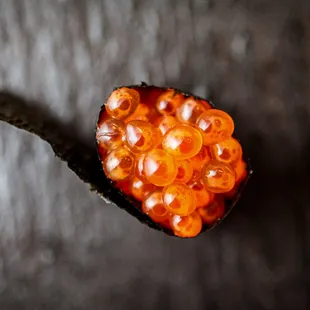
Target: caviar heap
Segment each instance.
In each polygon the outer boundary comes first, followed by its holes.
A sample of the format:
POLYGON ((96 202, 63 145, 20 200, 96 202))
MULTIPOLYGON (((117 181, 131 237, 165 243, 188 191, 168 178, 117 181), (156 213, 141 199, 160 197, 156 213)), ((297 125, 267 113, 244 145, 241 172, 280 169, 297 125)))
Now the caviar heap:
POLYGON ((199 234, 204 227, 211 227, 224 217, 227 210, 227 202, 232 200, 238 192, 239 187, 247 175, 247 166, 243 158, 242 148, 239 142, 232 137, 234 130, 234 123, 231 117, 225 112, 214 108, 206 101, 183 94, 172 89, 163 89, 155 87, 141 86, 132 88, 122 87, 112 92, 100 114, 96 134, 99 154, 105 174, 124 194, 139 202, 142 212, 146 214, 155 222, 182 238, 194 237, 199 234))

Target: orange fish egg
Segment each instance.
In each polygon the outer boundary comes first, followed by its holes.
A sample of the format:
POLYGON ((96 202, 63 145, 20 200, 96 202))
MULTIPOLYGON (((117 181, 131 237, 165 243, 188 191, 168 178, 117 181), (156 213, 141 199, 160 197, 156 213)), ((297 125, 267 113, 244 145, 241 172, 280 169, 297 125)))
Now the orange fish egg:
POLYGON ((145 156, 145 154, 139 154, 141 155, 137 155, 136 160, 135 174, 137 178, 139 178, 142 182, 146 184, 149 183, 149 182, 144 174, 143 165, 144 160, 145 156))
POLYGON ((194 156, 189 159, 192 165, 195 170, 200 170, 205 164, 211 160, 208 147, 204 146, 202 146, 199 152, 194 156))
POLYGON ((154 148, 159 144, 161 140, 161 136, 159 130, 149 123, 145 121, 138 120, 134 120, 129 122, 126 126, 126 141, 128 146, 132 152, 137 153, 141 153, 146 152, 154 148))
POLYGON ((187 185, 190 185, 200 180, 201 178, 201 171, 199 170, 194 169, 192 175, 191 179, 187 182, 187 185))
POLYGON ((196 196, 196 208, 199 208, 207 206, 213 199, 214 198, 214 194, 206 190, 206 189, 202 181, 198 181, 189 185, 189 186, 193 191, 196 196))
POLYGON ((139 103, 140 99, 139 93, 136 90, 124 87, 122 87, 112 92, 112 93, 108 99, 105 106, 107 113, 112 117, 116 119, 124 119, 133 113, 137 107, 139 103))
POLYGON ((200 150, 202 146, 202 137, 199 131, 193 127, 186 125, 178 125, 168 131, 163 138, 162 145, 163 149, 172 155, 177 159, 187 159, 192 157, 196 155, 200 150))
POLYGON ((234 187, 236 178, 235 173, 231 166, 227 164, 215 161, 211 161, 205 165, 202 170, 202 178, 207 190, 214 193, 223 193, 228 192, 234 187))
POLYGON ((202 221, 206 224, 211 225, 218 221, 224 216, 225 210, 225 203, 223 199, 218 197, 206 207, 197 209, 197 211, 200 215, 202 219, 202 221))
POLYGON ((187 183, 192 177, 193 172, 193 168, 191 162, 188 160, 182 160, 176 162, 178 171, 177 175, 174 181, 174 182, 179 183, 187 183))
POLYGON ((111 151, 107 156, 103 163, 104 170, 107 177, 115 181, 125 180, 132 175, 134 169, 135 161, 134 155, 126 148, 121 146, 116 149, 111 151))
POLYGON ((162 135, 163 135, 170 129, 174 127, 178 124, 178 122, 175 117, 171 116, 167 115, 169 116, 163 116, 157 119, 155 123, 155 126, 161 131, 162 135))
POLYGON ((110 150, 114 149, 118 147, 123 143, 123 139, 125 135, 125 128, 124 123, 118 120, 110 118, 107 118, 107 119, 99 124, 98 123, 96 134, 96 138, 100 148, 102 148, 101 147, 105 149, 110 150))
POLYGON ((140 103, 137 107, 133 114, 126 118, 125 122, 128 123, 129 121, 136 120, 148 121, 148 115, 150 112, 150 110, 148 106, 142 103, 140 103))
POLYGON ((202 227, 202 220, 200 216, 197 212, 194 212, 187 216, 173 215, 170 218, 170 223, 171 227, 176 235, 184 238, 197 236, 201 231, 202 227))
POLYGON ((180 183, 174 183, 167 186, 163 189, 163 200, 164 204, 168 211, 174 214, 181 215, 183 216, 188 215, 194 211, 196 207, 195 202, 195 197, 194 193, 187 185, 180 183))
POLYGON ((156 186, 152 184, 146 184, 136 177, 134 177, 132 181, 132 185, 131 189, 133 197, 140 201, 141 201, 150 193, 156 190, 156 186))
POLYGON ((233 168, 236 174, 236 183, 238 183, 242 181, 247 175, 247 169, 246 171, 247 166, 245 162, 242 159, 238 161, 233 165, 233 168))
POLYGON ((199 103, 203 105, 206 110, 208 110, 212 108, 211 104, 207 101, 202 99, 201 100, 200 98, 199 103))
POLYGON ((197 99, 196 101, 193 97, 189 97, 191 98, 188 98, 177 108, 176 113, 176 117, 181 123, 190 124, 196 124, 197 119, 201 114, 207 110, 203 104, 201 104, 197 99))
POLYGON ((177 171, 176 162, 173 156, 163 150, 159 149, 153 149, 145 155, 143 163, 143 172, 148 181, 158 186, 165 186, 172 183, 177 175, 177 171))
POLYGON ((213 158, 218 161, 229 164, 232 164, 238 161, 242 158, 242 148, 238 141, 234 138, 230 138, 228 139, 213 145, 210 148, 212 155, 213 158))
POLYGON ((144 200, 142 204, 142 211, 150 217, 153 221, 161 223, 161 222, 165 223, 169 218, 169 214, 163 203, 162 196, 162 192, 158 190, 149 194, 144 200))
POLYGON ((196 122, 197 127, 201 130, 203 138, 204 145, 211 145, 220 142, 229 138, 233 134, 234 128, 234 123, 231 117, 225 112, 220 110, 214 109, 210 109, 203 113, 199 116, 196 122))
POLYGON ((181 94, 177 94, 174 90, 167 90, 157 98, 156 105, 158 112, 164 115, 171 115, 175 113, 177 107, 182 103, 183 99, 181 94))

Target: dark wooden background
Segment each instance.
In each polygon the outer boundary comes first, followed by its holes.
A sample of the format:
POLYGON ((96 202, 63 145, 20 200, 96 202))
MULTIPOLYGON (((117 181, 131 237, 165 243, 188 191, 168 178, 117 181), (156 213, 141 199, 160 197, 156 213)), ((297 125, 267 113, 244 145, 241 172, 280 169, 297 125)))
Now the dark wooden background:
POLYGON ((93 138, 96 117, 103 100, 115 86, 143 81, 158 85, 174 86, 214 99, 219 106, 232 114, 236 121, 237 132, 252 160, 255 173, 247 191, 233 213, 218 229, 192 240, 178 240, 149 229, 123 211, 102 201, 54 156, 49 146, 38 138, 1 122, 0 127, 0 309, 58 309, 193 309, 309 309, 310 277, 310 95, 310 0, 131 0, 0 0, 0 89, 7 89, 26 98, 34 99, 52 110, 63 122, 74 123, 79 130, 76 135, 93 138))

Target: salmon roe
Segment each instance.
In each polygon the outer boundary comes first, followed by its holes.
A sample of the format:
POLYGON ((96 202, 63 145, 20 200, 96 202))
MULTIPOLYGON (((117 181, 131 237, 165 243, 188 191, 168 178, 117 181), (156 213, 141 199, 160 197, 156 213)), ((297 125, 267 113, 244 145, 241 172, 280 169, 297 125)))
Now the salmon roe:
POLYGON ((200 102, 191 97, 187 99, 177 108, 176 112, 176 116, 179 121, 186 124, 195 124, 197 120, 197 119, 203 112, 207 111, 207 108, 200 102))
POLYGON ((123 119, 127 117, 134 112, 138 105, 140 101, 140 97, 138 92, 136 90, 124 87, 123 87, 114 91, 109 97, 105 106, 107 113, 112 117, 118 119, 123 119))
POLYGON ((236 178, 235 173, 233 169, 230 165, 223 163, 215 161, 211 161, 204 166, 202 172, 202 178, 205 184, 206 188, 210 191, 214 193, 224 193, 229 191, 234 188, 236 178))
POLYGON ((168 211, 174 214, 181 215, 189 215, 195 210, 196 206, 195 196, 193 191, 185 184, 175 183, 170 185, 169 185, 163 189, 163 201, 168 211))
POLYGON ((156 186, 152 184, 146 184, 136 177, 134 177, 132 181, 131 190, 133 197, 140 201, 142 201, 149 193, 154 191, 156 190, 156 186))
POLYGON ((196 122, 197 127, 201 130, 203 138, 204 145, 211 145, 225 140, 231 137, 233 133, 234 129, 234 123, 231 117, 225 112, 220 110, 214 109, 210 109, 203 113, 199 116, 196 122))
POLYGON ((240 182, 245 178, 247 174, 246 169, 246 164, 242 159, 233 165, 233 168, 236 174, 236 183, 240 182))
POLYGON ((235 162, 239 161, 242 157, 242 148, 238 141, 234 138, 230 138, 228 139, 218 143, 211 146, 210 147, 213 158, 217 160, 218 161, 229 164, 237 163, 235 162))
POLYGON ((202 219, 200 215, 196 212, 194 212, 187 216, 173 215, 172 215, 170 219, 170 224, 175 234, 176 235, 184 238, 193 237, 197 236, 200 232, 202 228, 202 219))
POLYGON ((192 178, 193 172, 193 168, 192 163, 188 160, 181 160, 183 161, 178 161, 176 162, 177 168, 177 175, 174 181, 174 182, 179 183, 187 183, 192 178))
POLYGON ((107 119, 97 126, 96 138, 101 147, 105 149, 110 150, 114 149, 121 145, 122 145, 125 131, 124 123, 118 120, 114 119, 107 119))
POLYGON ((193 191, 196 197, 196 208, 199 208, 207 206, 213 199, 214 198, 214 194, 208 191, 207 190, 201 180, 189 184, 189 186, 193 191))
POLYGON ((208 162, 211 160, 211 156, 210 156, 208 148, 204 146, 202 146, 199 152, 194 156, 190 159, 190 161, 194 169, 198 171, 201 170, 202 166, 203 166, 208 162))
POLYGON ((158 186, 165 186, 173 182, 177 174, 177 169, 176 162, 173 156, 169 154, 163 150, 159 149, 154 149, 145 155, 143 163, 143 172, 148 181, 158 186))
POLYGON ((164 206, 162 198, 162 192, 160 191, 154 191, 147 196, 143 202, 142 207, 142 211, 147 214, 156 222, 165 222, 169 220, 169 213, 165 206, 164 206))
POLYGON ((143 153, 148 151, 155 147, 160 143, 161 139, 160 133, 157 128, 153 127, 152 125, 145 121, 138 120, 134 120, 129 122, 126 126, 126 140, 128 148, 134 153, 143 153))
POLYGON ((111 179, 115 181, 123 180, 127 178, 132 174, 134 166, 135 159, 133 154, 126 148, 122 146, 110 152, 107 156, 103 164, 104 169, 107 176, 111 179))
POLYGON ((135 111, 130 116, 125 119, 125 122, 128 123, 129 121, 136 120, 148 121, 148 117, 150 113, 150 110, 148 106, 142 103, 140 103, 137 107, 135 111))
POLYGON ((174 127, 178 124, 178 122, 175 117, 171 116, 167 115, 169 116, 163 116, 157 119, 157 120, 156 124, 159 130, 161 131, 162 135, 166 135, 164 134, 170 129, 174 127))
POLYGON ((163 138, 162 145, 163 149, 172 155, 177 159, 187 159, 192 157, 196 155, 200 150, 202 146, 202 138, 200 132, 196 128, 186 125, 178 125, 168 131, 163 138))
POLYGON ((214 224, 215 222, 219 220, 224 216, 225 210, 225 203, 223 198, 218 197, 212 201, 209 205, 203 208, 199 208, 197 211, 200 215, 204 223, 210 225, 214 224))
POLYGON ((226 112, 212 108, 208 102, 194 97, 185 95, 172 89, 165 90, 160 88, 143 86, 139 87, 122 87, 112 92, 99 116, 96 132, 98 152, 105 174, 123 194, 129 197, 139 205, 142 212, 163 228, 182 238, 196 237, 202 230, 214 225, 225 216, 226 205, 232 202, 237 196, 247 174, 247 165, 243 158, 243 152, 240 143, 233 137, 234 123, 232 119, 226 112))
POLYGON ((163 93, 163 94, 159 96, 156 103, 156 107, 159 113, 163 114, 164 115, 170 115, 174 114, 177 108, 182 102, 182 97, 179 93, 178 95, 174 90, 168 90, 163 93))

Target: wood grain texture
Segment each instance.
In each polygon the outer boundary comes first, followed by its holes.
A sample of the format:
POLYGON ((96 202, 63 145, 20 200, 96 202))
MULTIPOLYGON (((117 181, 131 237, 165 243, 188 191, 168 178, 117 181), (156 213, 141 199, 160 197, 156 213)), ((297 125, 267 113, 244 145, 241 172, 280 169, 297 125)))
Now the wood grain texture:
POLYGON ((169 85, 212 98, 218 105, 232 114, 236 121, 237 133, 251 158, 255 173, 246 193, 231 215, 219 228, 194 240, 178 240, 149 229, 119 209, 105 204, 56 158, 48 145, 34 136, 0 122, 0 309, 156 309, 160 307, 164 309, 309 309, 310 253, 309 173, 310 169, 310 93, 309 89, 310 33, 310 1, 294 0, 225 0, 221 1, 191 0, 186 1, 76 0, 0 0, 0 88, 40 103, 42 109, 48 109, 74 132, 86 139, 92 139, 97 115, 103 101, 115 86, 143 81, 159 85, 169 85))

